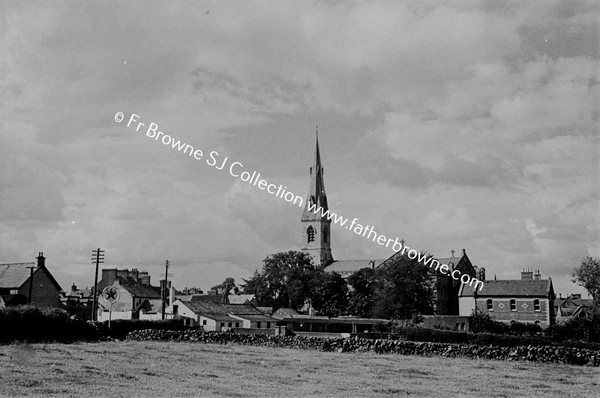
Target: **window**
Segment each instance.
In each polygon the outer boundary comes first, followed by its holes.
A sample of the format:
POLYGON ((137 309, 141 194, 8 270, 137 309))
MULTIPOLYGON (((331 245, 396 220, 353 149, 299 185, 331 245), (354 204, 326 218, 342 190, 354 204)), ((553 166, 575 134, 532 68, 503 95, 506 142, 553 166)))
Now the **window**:
POLYGON ((230 321, 228 324, 228 327, 232 327, 232 323, 230 321))
POLYGON ((487 302, 487 310, 489 311, 493 311, 493 301, 492 299, 488 299, 487 302))
POLYGON ((513 311, 517 311, 516 306, 516 301, 513 299, 511 299, 510 302, 510 310, 513 311))
POLYGON ((315 235, 315 231, 313 227, 311 226, 310 225, 307 229, 307 243, 310 243, 314 241, 315 235))
POLYGON ((9 294, 14 295, 14 294, 18 294, 18 289, 12 289, 9 294))
POLYGON ((173 314, 176 315, 178 314, 178 305, 173 305, 173 314))
POLYGON ((266 328, 270 328, 271 326, 270 327, 270 322, 267 322, 266 328))
POLYGON ((221 323, 220 326, 223 327, 225 326, 225 323, 221 323))
POLYGON ((207 320, 203 320, 203 325, 206 326, 207 324, 207 320))
POLYGON ((239 328, 239 322, 236 322, 235 325, 236 328, 239 328))
POLYGON ((257 328, 261 328, 261 322, 257 322, 257 328))
POLYGON ((534 302, 534 310, 537 311, 541 311, 540 302, 538 299, 535 299, 534 302))
POLYGON ((327 243, 328 237, 328 228, 324 228, 323 231, 323 239, 324 243, 327 243))

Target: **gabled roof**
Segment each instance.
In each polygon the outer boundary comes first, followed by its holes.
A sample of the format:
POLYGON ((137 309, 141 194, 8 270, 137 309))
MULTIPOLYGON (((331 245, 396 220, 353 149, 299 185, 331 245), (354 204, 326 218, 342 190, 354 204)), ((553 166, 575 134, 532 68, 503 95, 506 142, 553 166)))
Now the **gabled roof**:
POLYGON ((142 310, 146 313, 157 313, 162 312, 162 300, 160 299, 146 299, 139 308, 142 310))
MULTIPOLYGON (((477 291, 477 297, 539 297, 547 297, 548 293, 553 293, 552 282, 550 278, 546 280, 487 280, 483 282, 483 288, 477 291)), ((459 297, 472 297, 473 293, 474 287, 462 283, 459 293, 459 297)))
POLYGON ((117 277, 116 281, 117 280, 122 288, 128 291, 132 296, 146 298, 160 298, 161 296, 155 289, 154 287, 137 282, 134 278, 129 278, 117 277))
POLYGON ((57 290, 61 291, 62 289, 56 280, 46 267, 35 266, 38 264, 34 262, 27 262, 25 263, 10 263, 0 264, 0 288, 11 288, 18 289, 25 283, 26 283, 30 276, 30 271, 29 267, 34 267, 34 281, 35 279, 35 275, 39 272, 45 272, 47 276, 54 285, 57 290))
POLYGON ((29 262, 25 263, 16 263, 0 264, 0 288, 12 288, 16 289, 21 287, 30 277, 30 270, 28 267, 36 266, 36 262, 29 262))

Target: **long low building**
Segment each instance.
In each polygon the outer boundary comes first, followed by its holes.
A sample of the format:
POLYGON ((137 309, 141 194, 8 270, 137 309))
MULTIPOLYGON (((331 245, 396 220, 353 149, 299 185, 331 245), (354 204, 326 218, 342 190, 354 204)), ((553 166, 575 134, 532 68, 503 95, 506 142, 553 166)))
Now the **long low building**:
POLYGON ((254 329, 274 329, 278 320, 263 313, 251 305, 229 304, 223 304, 207 302, 189 301, 184 301, 177 298, 166 311, 174 317, 179 317, 184 318, 186 326, 199 326, 208 331, 221 331, 235 328, 254 329))
POLYGON ((287 330, 300 334, 304 333, 335 334, 352 334, 369 332, 373 331, 374 327, 379 324, 388 324, 390 321, 386 319, 378 319, 351 317, 340 317, 332 318, 321 316, 304 315, 290 309, 279 309, 272 315, 279 320, 279 325, 285 326, 287 330))

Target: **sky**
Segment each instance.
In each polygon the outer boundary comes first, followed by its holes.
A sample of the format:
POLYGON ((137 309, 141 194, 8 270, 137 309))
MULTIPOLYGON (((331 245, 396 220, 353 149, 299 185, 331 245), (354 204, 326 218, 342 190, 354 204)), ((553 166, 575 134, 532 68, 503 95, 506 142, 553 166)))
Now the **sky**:
MULTIPOLYGON (((39 251, 63 288, 93 286, 92 249, 105 249, 105 268, 135 268, 148 271, 156 285, 169 259, 174 286, 209 288, 231 276, 239 283, 250 276, 268 254, 301 248, 301 209, 206 164, 182 154, 115 119, 116 112, 139 115, 141 121, 208 153, 214 151, 303 197, 307 193, 317 125, 330 210, 373 226, 378 233, 405 239, 408 246, 443 258, 465 249, 473 265, 486 268, 487 278, 519 279, 522 268, 540 269, 543 278, 551 277, 557 294, 586 293, 571 281, 570 273, 585 256, 600 257, 599 152, 599 9, 596 1, 279 1, 0 2, 0 262, 34 261, 39 251)), ((338 226, 331 226, 332 252, 335 259, 388 258, 393 252, 338 226)))

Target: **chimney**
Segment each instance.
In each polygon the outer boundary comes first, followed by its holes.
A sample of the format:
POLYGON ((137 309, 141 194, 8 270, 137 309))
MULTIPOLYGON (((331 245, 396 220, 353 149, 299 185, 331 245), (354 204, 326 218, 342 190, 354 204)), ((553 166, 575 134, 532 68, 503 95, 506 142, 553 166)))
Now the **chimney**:
POLYGON ((169 305, 172 305, 175 300, 175 288, 171 286, 169 292, 169 305))
POLYGON ((102 269, 102 276, 101 281, 105 283, 107 287, 108 286, 112 286, 117 277, 117 270, 118 269, 114 268, 112 269, 102 269))
POLYGON ((462 252, 463 252, 463 256, 466 256, 466 251, 463 247, 462 252))
POLYGON ((139 283, 143 284, 144 285, 150 286, 150 276, 147 271, 142 271, 138 273, 139 283))
POLYGON ((45 257, 43 256, 43 252, 39 252, 39 254, 37 258, 37 264, 38 268, 45 268, 45 257))
POLYGON ((540 270, 536 270, 534 274, 534 280, 541 280, 541 275, 540 270))
POLYGON ((530 269, 523 268, 523 270, 521 273, 521 280, 533 280, 533 271, 529 268, 530 269))
POLYGON ((77 290, 77 288, 74 282, 71 287, 71 292, 76 292, 77 290))

